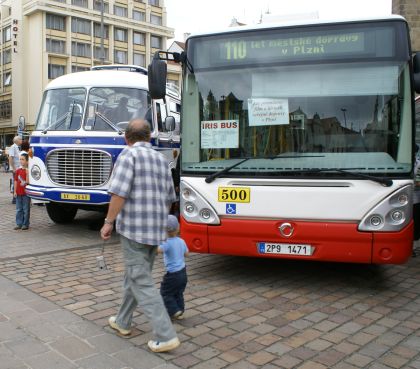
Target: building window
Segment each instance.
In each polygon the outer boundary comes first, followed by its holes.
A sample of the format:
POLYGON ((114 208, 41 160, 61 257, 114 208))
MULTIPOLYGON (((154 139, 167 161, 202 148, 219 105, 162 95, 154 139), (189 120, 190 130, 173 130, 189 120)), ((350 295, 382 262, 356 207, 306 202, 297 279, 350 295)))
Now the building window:
POLYGON ((142 33, 137 32, 133 32, 133 43, 136 45, 145 45, 145 35, 142 33))
POLYGON ((89 71, 90 69, 90 67, 81 66, 75 65, 73 65, 72 68, 72 73, 85 71, 89 71))
POLYGON ((53 39, 46 38, 46 51, 48 52, 61 54, 65 54, 65 41, 53 39))
POLYGON ((3 64, 6 64, 11 63, 11 49, 8 49, 3 51, 3 64))
MULTIPOLYGON (((94 37, 102 37, 101 34, 101 25, 97 23, 94 23, 94 37)), ((104 25, 104 38, 108 39, 109 35, 109 27, 108 25, 104 25)))
POLYGON ((76 42, 72 42, 72 55, 75 56, 82 57, 86 57, 90 58, 91 56, 91 45, 86 43, 76 42))
POLYGON ((133 10, 132 17, 134 20, 139 21, 145 21, 145 13, 141 11, 133 10))
POLYGON ((11 72, 7 72, 3 74, 3 85, 6 86, 10 86, 12 83, 12 76, 11 72))
MULTIPOLYGON (((100 46, 95 46, 94 49, 94 58, 100 60, 102 59, 102 55, 101 48, 100 46)), ((108 48, 104 48, 104 60, 109 60, 109 55, 108 48)))
POLYGON ((63 65, 52 64, 48 64, 48 77, 49 79, 53 79, 65 74, 65 66, 63 65))
POLYGON ((11 118, 12 116, 12 102, 11 100, 7 100, 5 101, 1 101, 0 104, 0 119, 4 119, 11 118))
POLYGON ((133 56, 133 64, 136 65, 144 67, 145 65, 145 56, 144 54, 134 53, 133 56))
POLYGON ((3 28, 3 43, 10 41, 11 41, 11 26, 10 26, 3 28))
POLYGON ((151 47, 154 48, 161 49, 162 47, 162 41, 161 37, 152 35, 151 38, 151 47))
POLYGON ((86 8, 88 7, 88 0, 72 0, 71 3, 73 5, 86 8))
POLYGON ((127 64, 127 53, 126 51, 116 50, 114 52, 114 62, 116 63, 123 64, 127 64))
MULTIPOLYGON (((94 0, 93 7, 94 10, 101 11, 102 1, 103 0, 94 0)), ((104 0, 104 13, 109 13, 109 6, 108 2, 105 2, 104 0)))
POLYGON ((82 19, 83 18, 72 18, 72 24, 71 29, 72 27, 72 32, 84 34, 91 35, 91 21, 82 19))
POLYGON ((149 4, 153 6, 159 6, 159 0, 149 0, 149 4))
POLYGON ((114 6, 114 15, 123 17, 127 17, 128 16, 128 12, 127 8, 115 5, 114 6))
POLYGON ((153 24, 158 25, 162 25, 162 17, 160 16, 156 16, 158 15, 151 14, 150 17, 150 22, 153 24))
POLYGON ((118 28, 115 28, 114 31, 114 40, 116 41, 120 41, 127 42, 127 30, 118 28))
POLYGON ((65 31, 65 17, 51 14, 47 14, 46 17, 46 28, 49 29, 57 30, 61 31, 65 31))

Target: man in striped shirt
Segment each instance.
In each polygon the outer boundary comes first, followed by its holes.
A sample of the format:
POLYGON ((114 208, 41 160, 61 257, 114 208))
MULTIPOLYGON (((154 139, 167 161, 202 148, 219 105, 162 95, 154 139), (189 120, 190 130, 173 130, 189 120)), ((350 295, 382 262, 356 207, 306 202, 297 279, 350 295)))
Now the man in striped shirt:
POLYGON ((176 199, 171 175, 166 158, 160 153, 154 150, 150 142, 151 131, 147 120, 135 119, 129 123, 125 133, 125 137, 128 147, 123 150, 116 161, 110 183, 109 191, 111 199, 104 225, 101 230, 101 236, 104 241, 111 237, 114 222, 116 219, 116 230, 120 234, 125 264, 124 289, 123 300, 117 315, 109 318, 109 325, 123 335, 129 335, 134 311, 139 304, 144 313, 151 323, 155 339, 148 342, 149 348, 155 352, 169 351, 179 346, 180 343, 164 305, 161 296, 155 286, 152 276, 152 269, 158 245, 168 238, 166 230, 168 214, 170 206, 176 199))

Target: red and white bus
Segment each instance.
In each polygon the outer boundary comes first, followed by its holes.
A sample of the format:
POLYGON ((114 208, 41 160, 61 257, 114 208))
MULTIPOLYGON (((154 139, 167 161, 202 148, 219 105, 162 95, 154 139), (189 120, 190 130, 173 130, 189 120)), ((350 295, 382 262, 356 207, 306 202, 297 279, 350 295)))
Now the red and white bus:
POLYGON ((414 135, 414 90, 420 91, 420 58, 412 57, 407 23, 401 16, 390 16, 385 18, 279 25, 270 24, 232 29, 217 33, 194 35, 187 40, 185 54, 157 53, 149 69, 149 89, 156 99, 163 96, 166 69, 165 60, 172 59, 183 63, 181 155, 180 168, 180 204, 181 234, 193 252, 309 260, 366 263, 403 263, 411 256, 413 239, 412 201, 413 189, 414 135))

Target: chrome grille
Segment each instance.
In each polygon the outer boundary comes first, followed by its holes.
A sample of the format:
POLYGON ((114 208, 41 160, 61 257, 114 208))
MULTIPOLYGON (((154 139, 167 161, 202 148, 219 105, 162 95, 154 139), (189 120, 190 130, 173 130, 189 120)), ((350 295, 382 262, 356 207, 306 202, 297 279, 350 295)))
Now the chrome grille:
POLYGON ((48 173, 52 181, 56 184, 75 187, 93 187, 103 185, 110 177, 112 166, 112 161, 111 156, 107 153, 99 150, 81 149, 59 149, 49 153, 46 160, 48 173))

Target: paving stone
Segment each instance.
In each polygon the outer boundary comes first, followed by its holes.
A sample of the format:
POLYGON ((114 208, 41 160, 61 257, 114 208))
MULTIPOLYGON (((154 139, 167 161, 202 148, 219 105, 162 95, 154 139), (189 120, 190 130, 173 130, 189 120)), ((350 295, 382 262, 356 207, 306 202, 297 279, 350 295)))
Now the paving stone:
POLYGON ((64 338, 61 338, 50 344, 52 348, 56 350, 66 357, 71 360, 76 360, 87 357, 91 355, 96 353, 95 349, 80 339, 73 337, 68 337, 64 338))
POLYGON ((25 337, 5 342, 4 345, 16 355, 17 357, 25 359, 35 355, 41 354, 51 350, 39 340, 30 336, 25 335, 25 337))
POLYGON ((50 351, 42 354, 25 359, 25 362, 33 369, 68 369, 79 368, 77 365, 60 355, 55 352, 50 351))

